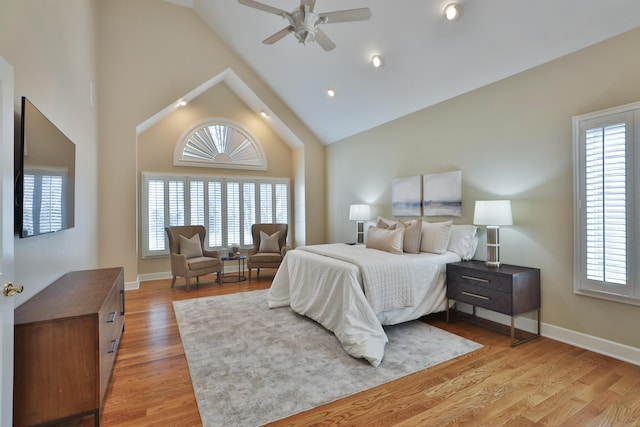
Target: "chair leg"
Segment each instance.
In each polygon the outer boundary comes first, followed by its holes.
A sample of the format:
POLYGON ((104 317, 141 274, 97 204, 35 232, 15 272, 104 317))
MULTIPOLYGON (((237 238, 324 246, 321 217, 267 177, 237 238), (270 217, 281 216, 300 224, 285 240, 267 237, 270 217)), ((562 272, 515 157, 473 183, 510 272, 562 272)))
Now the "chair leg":
POLYGON ((197 284, 196 282, 196 287, 199 288, 199 282, 200 284, 199 279, 200 276, 196 276, 196 280, 197 284))
POLYGON ((173 279, 171 284, 171 288, 173 288, 175 284, 176 280, 177 277, 175 276, 173 276, 173 279))
POLYGON ((252 270, 253 269, 249 268, 248 269, 249 280, 251 280, 252 276, 252 270))
POLYGON ((186 286, 187 292, 190 292, 190 279, 188 276, 186 279, 186 286))

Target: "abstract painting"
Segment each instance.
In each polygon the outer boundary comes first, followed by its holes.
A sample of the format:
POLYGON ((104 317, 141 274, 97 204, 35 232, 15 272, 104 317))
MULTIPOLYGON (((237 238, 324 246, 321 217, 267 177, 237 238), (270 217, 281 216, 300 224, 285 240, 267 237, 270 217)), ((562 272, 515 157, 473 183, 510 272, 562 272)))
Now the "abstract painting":
POLYGON ((392 215, 397 217, 416 216, 422 216, 422 206, 421 199, 422 195, 421 186, 422 182, 420 176, 415 176, 413 177, 401 178, 393 179, 392 184, 392 215))
POLYGON ((423 175, 423 193, 422 200, 424 216, 449 216, 462 217, 461 177, 461 171, 453 171, 442 173, 423 175))

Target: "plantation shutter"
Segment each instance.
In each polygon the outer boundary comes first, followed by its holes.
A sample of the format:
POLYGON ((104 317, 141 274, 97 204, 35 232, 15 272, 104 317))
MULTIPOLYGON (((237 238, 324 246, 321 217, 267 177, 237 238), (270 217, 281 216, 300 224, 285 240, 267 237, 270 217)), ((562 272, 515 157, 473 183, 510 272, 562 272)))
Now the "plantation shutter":
POLYGON ((227 208, 227 236, 229 245, 241 245, 240 234, 240 186, 238 182, 228 182, 226 188, 227 198, 226 196, 227 208))
POLYGON ((185 225, 185 186, 184 181, 179 181, 171 180, 168 187, 169 191, 168 197, 169 207, 169 226, 181 226, 185 225))
POLYGON ((149 251, 161 251, 165 249, 165 217, 164 215, 165 211, 164 180, 158 179, 159 180, 151 179, 147 182, 147 202, 148 238, 149 251))
POLYGON ((288 224, 288 214, 289 210, 288 199, 288 186, 284 184, 275 184, 275 217, 277 223, 288 224))
POLYGON ((209 216, 208 233, 209 247, 221 247, 222 245, 223 232, 222 228, 223 220, 222 185, 222 181, 208 181, 208 200, 209 216))
POLYGON ((272 184, 262 183, 260 186, 260 223, 273 223, 273 205, 272 184))
POLYGON ((585 136, 585 217, 586 234, 585 238, 586 248, 586 279, 608 283, 622 285, 627 284, 627 223, 626 219, 627 207, 626 138, 625 122, 612 125, 587 129, 585 136))
POLYGON ((250 246, 253 242, 251 231, 252 225, 256 223, 256 185, 252 182, 244 182, 243 187, 243 245, 250 246))

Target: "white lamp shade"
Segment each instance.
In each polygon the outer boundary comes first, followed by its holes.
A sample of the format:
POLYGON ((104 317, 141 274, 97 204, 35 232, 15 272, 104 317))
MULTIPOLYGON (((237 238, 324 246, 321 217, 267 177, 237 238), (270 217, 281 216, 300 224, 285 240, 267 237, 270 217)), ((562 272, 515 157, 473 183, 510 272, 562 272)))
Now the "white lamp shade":
POLYGON ((496 226, 513 225, 511 206, 510 200, 492 200, 490 201, 475 201, 474 220, 474 224, 479 225, 496 226))
POLYGON ((368 204, 351 204, 350 207, 349 220, 363 221, 371 219, 370 207, 368 204))

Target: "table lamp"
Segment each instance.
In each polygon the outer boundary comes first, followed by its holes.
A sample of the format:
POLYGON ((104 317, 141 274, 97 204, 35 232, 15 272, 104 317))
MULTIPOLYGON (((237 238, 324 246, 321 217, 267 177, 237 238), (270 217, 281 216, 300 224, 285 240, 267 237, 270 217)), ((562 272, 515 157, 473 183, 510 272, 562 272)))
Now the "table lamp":
POLYGON ((475 225, 485 225, 487 229, 487 256, 486 265, 490 267, 500 267, 500 252, 499 227, 503 225, 513 225, 511 206, 510 200, 491 200, 489 201, 475 201, 474 222, 475 225))

